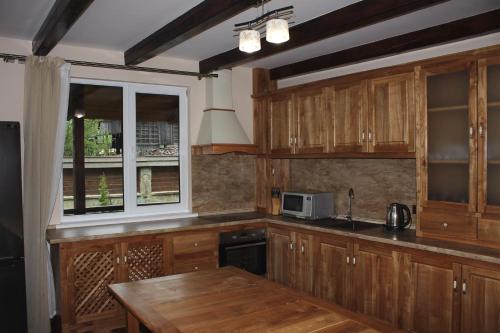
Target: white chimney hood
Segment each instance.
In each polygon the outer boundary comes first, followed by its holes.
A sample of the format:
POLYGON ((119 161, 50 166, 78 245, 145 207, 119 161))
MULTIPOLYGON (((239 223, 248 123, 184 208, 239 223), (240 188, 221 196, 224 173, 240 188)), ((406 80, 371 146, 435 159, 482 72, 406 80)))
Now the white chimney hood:
POLYGON ((238 120, 233 106, 231 70, 223 70, 216 72, 218 78, 206 78, 206 108, 204 112, 196 146, 193 146, 193 154, 219 154, 231 152, 256 153, 256 146, 251 144, 249 139, 238 120))

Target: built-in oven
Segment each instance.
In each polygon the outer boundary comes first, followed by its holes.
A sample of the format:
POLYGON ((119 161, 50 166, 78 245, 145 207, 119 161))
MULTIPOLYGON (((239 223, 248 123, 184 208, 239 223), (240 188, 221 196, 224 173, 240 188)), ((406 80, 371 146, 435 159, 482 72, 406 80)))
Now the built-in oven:
POLYGON ((260 228, 258 229, 248 229, 230 232, 226 232, 220 233, 219 254, 219 267, 230 266, 234 266, 258 275, 265 275, 266 271, 266 228, 260 228))

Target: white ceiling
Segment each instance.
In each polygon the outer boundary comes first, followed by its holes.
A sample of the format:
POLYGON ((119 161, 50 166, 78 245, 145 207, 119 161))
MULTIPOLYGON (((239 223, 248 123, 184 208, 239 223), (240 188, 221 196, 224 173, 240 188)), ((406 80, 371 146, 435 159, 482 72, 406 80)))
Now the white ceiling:
MULTIPOLYGON (((133 45, 202 1, 197 0, 96 0, 75 24, 63 39, 62 43, 86 46, 120 51, 124 51, 133 45)), ((500 7, 500 0, 452 0, 445 3, 364 28, 353 31, 299 48, 253 62, 247 66, 270 68, 367 43, 377 40, 443 23, 495 9, 500 7)), ((233 36, 233 24, 252 19, 260 13, 260 9, 252 8, 165 52, 166 55, 188 59, 200 60, 233 48, 237 46, 237 38, 233 36)), ((0 36, 32 40, 55 0, 0 0, 0 36)), ((266 9, 275 9, 291 4, 295 7, 295 25, 358 1, 353 0, 273 0, 266 5, 266 9)))

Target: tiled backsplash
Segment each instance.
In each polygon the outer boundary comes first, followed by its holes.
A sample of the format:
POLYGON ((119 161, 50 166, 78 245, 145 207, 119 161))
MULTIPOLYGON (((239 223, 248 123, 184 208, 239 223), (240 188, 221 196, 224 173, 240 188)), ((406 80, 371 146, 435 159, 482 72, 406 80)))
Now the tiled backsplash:
POLYGON ((198 155, 192 156, 192 189, 193 211, 201 213, 210 212, 238 210, 255 209, 255 156, 249 155, 223 154, 225 155, 198 155))
POLYGON ((352 187, 355 193, 355 198, 353 202, 353 215, 358 217, 385 220, 386 206, 392 202, 398 202, 410 206, 416 204, 416 169, 415 160, 409 159, 292 159, 291 164, 291 186, 293 190, 308 190, 333 191, 335 198, 336 214, 343 215, 347 212, 348 200, 348 190, 352 187))

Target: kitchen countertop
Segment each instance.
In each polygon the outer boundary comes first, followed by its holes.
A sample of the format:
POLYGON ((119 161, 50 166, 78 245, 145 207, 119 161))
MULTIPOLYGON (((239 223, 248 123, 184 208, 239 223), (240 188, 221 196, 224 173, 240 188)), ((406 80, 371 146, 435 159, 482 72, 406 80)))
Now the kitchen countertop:
POLYGON ((128 318, 128 332, 139 332, 141 323, 151 332, 229 332, 347 332, 357 333, 366 332, 403 332, 386 324, 363 315, 351 312, 327 301, 319 299, 233 267, 224 268, 193 273, 188 273, 134 282, 115 284, 108 286, 111 292, 130 314, 128 318))
POLYGON ((500 265, 500 249, 495 249, 443 240, 417 237, 415 230, 408 229, 396 232, 387 230, 383 225, 379 225, 353 232, 352 230, 337 228, 329 228, 318 226, 313 223, 298 219, 279 216, 274 216, 253 212, 247 213, 216 215, 157 221, 86 227, 51 229, 47 230, 47 240, 52 244, 56 244, 80 241, 151 234, 159 233, 207 229, 217 227, 232 226, 260 222, 299 228, 307 230, 322 232, 394 245, 404 247, 422 250, 488 262, 500 265))

